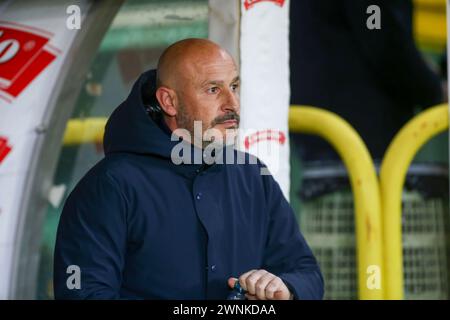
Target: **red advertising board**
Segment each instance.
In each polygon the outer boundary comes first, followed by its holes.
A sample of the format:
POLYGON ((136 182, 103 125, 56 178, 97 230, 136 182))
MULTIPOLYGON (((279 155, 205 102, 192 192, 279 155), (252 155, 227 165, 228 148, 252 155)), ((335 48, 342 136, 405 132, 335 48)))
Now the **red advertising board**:
POLYGON ((13 23, 0 21, 0 98, 10 102, 19 95, 56 57, 58 50, 51 47, 49 44, 52 34, 48 32, 34 28, 13 23))
POLYGON ((12 148, 8 143, 7 139, 5 137, 1 137, 0 135, 0 165, 6 157, 10 152, 12 148))

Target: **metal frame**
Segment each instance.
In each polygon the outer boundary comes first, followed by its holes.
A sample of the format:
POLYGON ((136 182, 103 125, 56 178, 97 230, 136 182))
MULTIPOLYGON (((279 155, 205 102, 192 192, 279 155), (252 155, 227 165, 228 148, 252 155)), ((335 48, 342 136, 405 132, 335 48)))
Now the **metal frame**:
POLYGON ((364 143, 356 131, 344 120, 334 113, 322 109, 306 106, 291 106, 289 116, 289 127, 292 132, 299 132, 318 135, 325 139, 334 147, 341 157, 348 170, 355 202, 355 220, 358 274, 358 294, 360 299, 383 299, 384 293, 382 284, 379 288, 369 288, 368 281, 375 266, 382 274, 383 266, 383 246, 381 216, 381 203, 378 180, 371 157, 364 143))
POLYGON ((380 188, 382 200, 383 228, 385 263, 385 275, 384 280, 386 299, 404 299, 404 283, 402 241, 402 193, 406 175, 409 167, 414 157, 420 148, 434 136, 448 129, 449 125, 448 104, 442 104, 429 109, 421 113, 408 122, 395 137, 389 146, 387 151, 383 159, 380 172, 380 188))

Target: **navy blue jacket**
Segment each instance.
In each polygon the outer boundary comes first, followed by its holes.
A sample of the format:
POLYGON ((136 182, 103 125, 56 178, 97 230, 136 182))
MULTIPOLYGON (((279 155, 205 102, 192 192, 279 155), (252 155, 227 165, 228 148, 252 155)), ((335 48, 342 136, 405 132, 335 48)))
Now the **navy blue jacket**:
POLYGON ((54 260, 54 289, 56 299, 225 299, 229 291, 227 279, 253 269, 265 269, 281 277, 297 299, 321 299, 323 295, 323 279, 315 258, 300 232, 292 210, 272 176, 259 174, 263 164, 187 164, 175 165, 170 158, 172 148, 180 142, 171 140, 168 132, 148 116, 144 107, 145 90, 154 85, 154 72, 146 72, 136 82, 128 98, 113 112, 107 124, 104 139, 105 157, 86 174, 67 199, 58 228, 54 260), (69 265, 78 265, 81 271, 81 289, 67 289, 66 282, 71 274, 66 272, 69 265))

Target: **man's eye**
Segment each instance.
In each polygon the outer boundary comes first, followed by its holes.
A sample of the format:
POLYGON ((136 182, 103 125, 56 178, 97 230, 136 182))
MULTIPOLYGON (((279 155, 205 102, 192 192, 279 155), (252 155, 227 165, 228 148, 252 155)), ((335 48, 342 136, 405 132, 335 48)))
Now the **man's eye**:
POLYGON ((235 91, 239 88, 239 85, 237 84, 235 84, 231 86, 232 90, 235 91))
POLYGON ((218 87, 212 87, 207 90, 209 94, 210 93, 217 93, 219 89, 218 87))

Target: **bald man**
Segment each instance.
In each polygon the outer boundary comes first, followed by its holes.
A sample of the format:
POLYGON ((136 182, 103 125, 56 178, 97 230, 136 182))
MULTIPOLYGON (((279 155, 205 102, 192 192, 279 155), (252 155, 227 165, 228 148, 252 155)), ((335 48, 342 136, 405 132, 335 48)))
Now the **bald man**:
POLYGON ((233 134, 233 129, 237 129, 239 125, 239 76, 234 60, 227 52, 211 41, 200 39, 187 39, 176 43, 169 47, 162 55, 158 64, 156 97, 164 113, 164 120, 170 130, 174 131, 180 128, 188 131, 189 135, 184 135, 181 129, 179 135, 200 147, 210 143, 203 138, 207 130, 216 129, 215 139, 226 141, 227 135, 233 134), (201 134, 195 135, 194 128, 194 121, 199 121, 202 127, 201 134))
POLYGON ((321 299, 323 295, 323 279, 315 258, 299 230, 292 210, 272 176, 260 174, 264 166, 259 160, 231 148, 239 126, 239 74, 232 57, 215 43, 202 39, 185 39, 167 48, 159 59, 157 71, 144 72, 134 85, 129 96, 112 114, 107 123, 104 140, 105 157, 86 174, 67 199, 58 227, 54 264, 54 286, 56 299, 226 299, 236 282, 245 290, 247 299, 270 300, 305 299, 321 299), (216 147, 215 157, 231 149, 236 159, 248 159, 243 163, 205 162, 206 149, 212 141, 216 147), (173 152, 182 145, 182 163, 177 162, 173 152))

